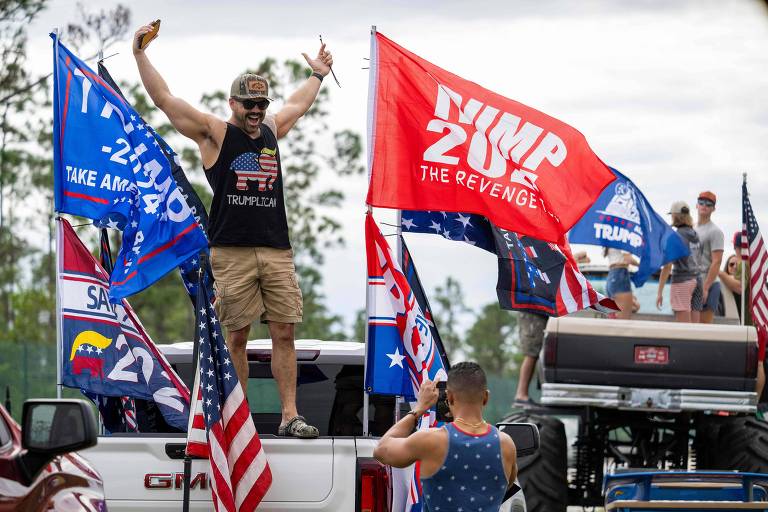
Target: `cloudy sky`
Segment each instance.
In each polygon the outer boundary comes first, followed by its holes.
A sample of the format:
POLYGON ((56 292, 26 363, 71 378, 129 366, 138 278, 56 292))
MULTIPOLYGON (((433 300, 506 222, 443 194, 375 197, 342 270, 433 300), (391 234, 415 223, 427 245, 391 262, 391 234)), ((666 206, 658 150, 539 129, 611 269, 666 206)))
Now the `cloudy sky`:
MULTIPOLYGON (((757 0, 563 0, 539 1, 441 2, 290 1, 279 2, 175 0, 162 2, 138 0, 130 3, 135 26, 161 17, 162 32, 148 52, 175 94, 195 103, 204 92, 226 88, 237 73, 267 57, 300 58, 300 52, 315 53, 320 33, 334 54, 334 68, 344 89, 327 79, 323 85, 331 90, 330 121, 334 128, 366 132, 367 66, 371 25, 409 50, 469 80, 561 119, 583 132, 597 155, 632 178, 658 211, 664 213, 673 200, 684 199, 693 204, 700 190, 711 189, 719 196, 714 219, 728 234, 740 227, 740 174, 747 171, 752 202, 759 222, 768 227, 768 132, 768 8, 757 0)), ((453 275, 463 284, 468 305, 476 309, 495 300, 496 260, 484 251, 429 235, 409 235, 409 245, 428 291, 453 275)), ((360 178, 341 183, 349 198, 343 216, 347 248, 327 254, 326 293, 331 310, 349 319, 365 302, 363 219, 366 179, 360 178)), ((31 64, 40 73, 51 70, 50 29, 78 18, 75 1, 58 0, 29 28, 31 64)), ((120 53, 106 62, 117 80, 139 80, 128 42, 113 48, 120 53)), ((83 1, 92 10, 117 3, 83 1)), ((392 219, 388 212, 377 212, 379 220, 392 219)))

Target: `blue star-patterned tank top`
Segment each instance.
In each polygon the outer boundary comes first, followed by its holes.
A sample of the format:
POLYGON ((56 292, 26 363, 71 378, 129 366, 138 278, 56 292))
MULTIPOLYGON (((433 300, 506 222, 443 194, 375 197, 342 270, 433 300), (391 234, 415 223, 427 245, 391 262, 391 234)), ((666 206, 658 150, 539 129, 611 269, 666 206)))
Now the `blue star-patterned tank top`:
POLYGON ((449 423, 444 426, 448 433, 449 443, 445 460, 439 470, 430 477, 421 479, 425 508, 429 512, 497 512, 500 508, 508 484, 503 466, 499 432, 494 426, 488 425, 487 433, 475 435, 463 431, 453 423, 449 423))

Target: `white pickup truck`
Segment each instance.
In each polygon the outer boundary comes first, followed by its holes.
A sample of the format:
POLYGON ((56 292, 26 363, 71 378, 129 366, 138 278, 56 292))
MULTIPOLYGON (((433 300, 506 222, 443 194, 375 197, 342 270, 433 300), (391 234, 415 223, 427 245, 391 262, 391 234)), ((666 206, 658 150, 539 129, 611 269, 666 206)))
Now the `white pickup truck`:
MULTIPOLYGON (((395 404, 394 397, 370 396, 369 436, 362 436, 363 382, 365 348, 363 343, 296 340, 298 367, 297 405, 300 412, 320 430, 320 438, 311 440, 276 437, 280 418, 280 401, 270 367, 271 351, 269 339, 248 342, 249 376, 248 399, 252 415, 271 466, 274 481, 258 509, 267 512, 296 510, 382 512, 404 510, 406 470, 394 470, 377 462, 372 456, 377 440, 393 423, 395 404)), ((81 452, 102 475, 108 507, 111 512, 148 510, 180 512, 183 492, 183 464, 185 432, 172 432, 155 410, 139 405, 138 418, 140 433, 100 436, 96 446, 81 452)), ((190 511, 212 510, 208 460, 193 460, 190 511)), ((192 379, 192 342, 159 345, 167 359, 190 388, 192 379)), ((521 490, 504 504, 502 511, 526 512, 525 501, 521 490)))

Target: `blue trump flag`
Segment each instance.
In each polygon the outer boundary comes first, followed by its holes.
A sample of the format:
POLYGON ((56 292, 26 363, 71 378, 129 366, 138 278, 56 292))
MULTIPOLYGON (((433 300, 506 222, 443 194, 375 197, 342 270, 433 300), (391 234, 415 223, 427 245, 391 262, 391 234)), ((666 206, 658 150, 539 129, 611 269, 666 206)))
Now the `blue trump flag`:
MULTIPOLYGON (((155 141, 164 155, 172 169, 172 176, 199 225, 207 232, 208 222, 208 214, 202 202, 186 176, 181 166, 179 157, 160 135, 151 128, 142 118, 138 117, 139 122, 145 126, 152 134, 155 141)), ((181 263, 179 267, 180 276, 194 307, 196 303, 199 269, 199 255, 195 254, 186 261, 181 263)), ((103 63, 99 61, 98 68, 98 74, 116 93, 125 98, 120 89, 114 81, 103 63)), ((206 257, 206 272, 204 272, 204 282, 209 297, 214 297, 212 273, 206 257)), ((208 255, 208 247, 203 248, 204 254, 208 255)), ((113 272, 110 265, 109 272, 113 272)))
POLYGON ((123 229, 123 241, 110 280, 109 299, 114 303, 149 286, 168 272, 206 248, 207 240, 173 177, 170 165, 149 127, 145 126, 136 112, 113 88, 74 55, 54 37, 54 174, 56 211, 91 218, 100 226, 123 229))
POLYGON ((632 181, 615 169, 611 168, 617 179, 605 189, 597 200, 568 234, 570 243, 580 243, 624 250, 640 258, 640 264, 637 272, 632 277, 633 284, 638 287, 642 286, 650 276, 663 265, 688 255, 689 251, 680 237, 651 206, 642 193, 632 181))

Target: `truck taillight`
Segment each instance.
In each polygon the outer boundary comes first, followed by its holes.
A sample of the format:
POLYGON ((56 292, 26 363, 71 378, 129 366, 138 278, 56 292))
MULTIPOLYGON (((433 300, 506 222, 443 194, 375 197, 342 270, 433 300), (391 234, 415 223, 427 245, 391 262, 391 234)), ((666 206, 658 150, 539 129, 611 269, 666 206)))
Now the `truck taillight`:
POLYGON ((557 353, 557 333, 555 332, 553 333, 547 333, 545 337, 543 350, 544 354, 543 361, 545 367, 555 367, 556 363, 557 353))
POLYGON ((391 508, 391 486, 390 469, 386 466, 371 458, 359 458, 357 472, 357 505, 356 510, 360 512, 390 512, 391 508))

